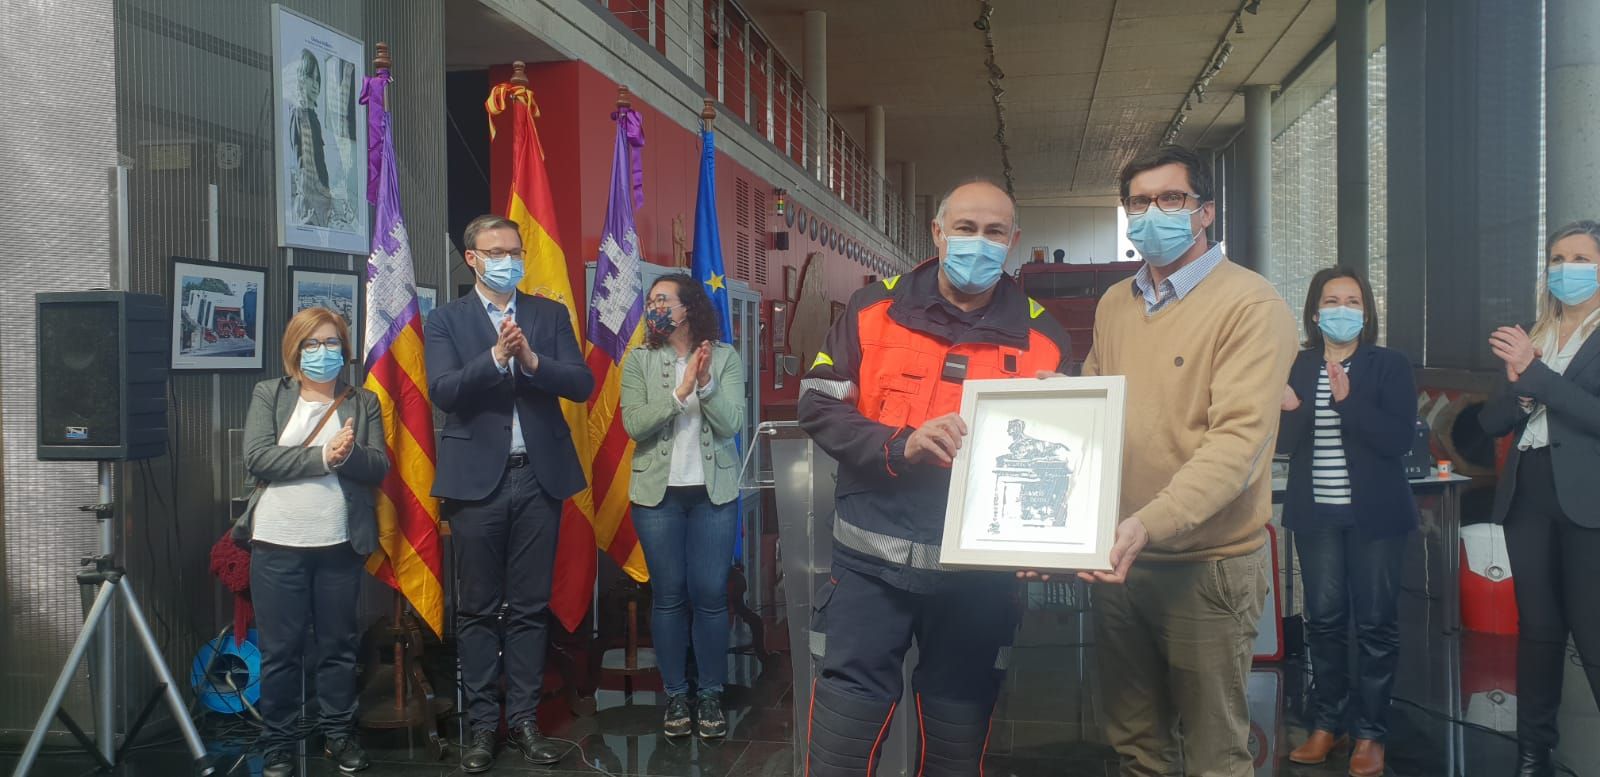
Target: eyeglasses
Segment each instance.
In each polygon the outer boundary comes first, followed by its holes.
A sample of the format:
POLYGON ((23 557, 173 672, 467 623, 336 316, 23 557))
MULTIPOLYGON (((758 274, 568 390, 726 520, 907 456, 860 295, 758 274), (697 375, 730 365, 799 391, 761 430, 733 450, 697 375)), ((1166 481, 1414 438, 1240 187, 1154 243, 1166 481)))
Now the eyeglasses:
POLYGON ((647 305, 652 308, 661 309, 673 309, 681 306, 681 303, 662 296, 659 296, 647 301, 647 305))
POLYGON ((1129 215, 1141 215, 1147 212, 1153 202, 1163 213, 1176 213, 1184 211, 1189 198, 1200 202, 1199 195, 1181 191, 1168 191, 1160 194, 1153 199, 1147 196, 1139 195, 1127 197, 1123 203, 1129 215))
POLYGON ((331 337, 324 340, 319 340, 312 338, 304 340, 301 345, 301 350, 306 353, 310 353, 314 352, 320 348, 324 348, 331 351, 342 351, 342 339, 335 337, 331 337))
POLYGON ((524 252, 521 248, 509 251, 497 249, 469 249, 473 252, 485 258, 492 260, 503 260, 509 258, 521 260, 524 256, 524 252))

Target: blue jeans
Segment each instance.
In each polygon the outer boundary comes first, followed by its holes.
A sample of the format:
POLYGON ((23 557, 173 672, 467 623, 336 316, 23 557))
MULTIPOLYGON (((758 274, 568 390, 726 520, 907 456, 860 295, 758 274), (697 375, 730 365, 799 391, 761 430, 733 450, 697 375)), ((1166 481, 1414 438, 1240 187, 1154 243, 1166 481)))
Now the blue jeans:
POLYGON ((1306 639, 1314 677, 1309 716, 1314 727, 1338 735, 1348 732, 1361 739, 1383 742, 1388 734, 1387 715, 1399 657, 1398 600, 1408 535, 1371 538, 1352 528, 1334 527, 1295 531, 1294 536, 1303 575, 1306 639), (1349 652, 1349 631, 1353 621, 1357 651, 1352 674, 1349 652))
POLYGON ((694 643, 698 686, 701 692, 720 692, 726 680, 730 628, 728 616, 727 586, 737 528, 737 500, 724 505, 712 505, 704 487, 671 487, 658 506, 633 505, 633 522, 650 572, 653 601, 651 625, 655 649, 666 692, 670 695, 688 694, 686 673, 691 632, 694 643))

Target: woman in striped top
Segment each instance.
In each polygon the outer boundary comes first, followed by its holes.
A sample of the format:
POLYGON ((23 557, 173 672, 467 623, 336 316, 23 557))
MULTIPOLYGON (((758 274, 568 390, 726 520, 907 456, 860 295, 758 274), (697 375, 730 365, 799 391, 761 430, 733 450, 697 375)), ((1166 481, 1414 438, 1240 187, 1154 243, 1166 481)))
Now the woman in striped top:
POLYGON ((1294 763, 1321 764, 1352 735, 1357 741, 1348 772, 1355 777, 1383 775, 1387 712, 1399 652, 1398 595, 1407 537, 1417 527, 1417 510, 1402 464, 1411 447, 1417 407, 1411 363, 1403 354, 1376 345, 1378 327, 1373 295, 1367 282, 1351 269, 1336 267, 1320 271, 1310 282, 1304 312, 1307 344, 1292 367, 1283 401, 1278 450, 1292 456, 1284 507, 1284 526, 1293 532, 1304 581, 1306 637, 1314 676, 1310 715, 1311 738, 1289 756, 1294 763), (1353 674, 1349 667, 1347 637, 1350 621, 1354 621, 1359 652, 1353 674))

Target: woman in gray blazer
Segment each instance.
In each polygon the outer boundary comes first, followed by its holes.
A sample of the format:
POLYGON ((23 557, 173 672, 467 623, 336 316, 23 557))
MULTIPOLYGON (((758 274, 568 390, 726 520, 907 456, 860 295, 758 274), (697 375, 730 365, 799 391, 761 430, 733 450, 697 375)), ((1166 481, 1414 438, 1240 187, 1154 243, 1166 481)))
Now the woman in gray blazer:
POLYGON ((357 700, 356 666, 359 637, 357 606, 365 557, 378 548, 373 490, 382 483, 389 466, 379 401, 372 392, 346 384, 339 378, 356 350, 342 317, 321 307, 304 310, 291 319, 283 336, 282 357, 287 377, 257 383, 245 424, 244 457, 247 470, 258 482, 247 512, 251 545, 251 589, 262 658, 260 711, 265 725, 259 741, 266 755, 263 777, 291 777, 294 772, 291 750, 298 739, 302 668, 307 661, 307 626, 315 632, 315 681, 327 754, 345 773, 365 769, 369 761, 354 737, 357 700))
POLYGON ((727 585, 738 524, 737 503, 739 470, 734 438, 745 422, 745 375, 736 349, 720 341, 720 322, 701 284, 683 273, 657 279, 646 298, 646 342, 624 358, 620 402, 624 428, 635 442, 630 489, 633 522, 652 578, 652 635, 668 699, 663 728, 670 737, 689 735, 693 727, 686 668, 692 634, 698 695, 693 712, 702 738, 723 737, 728 729, 720 700, 726 678, 729 637, 727 585))
POLYGON ((1483 407, 1479 422, 1492 437, 1513 434, 1514 443, 1497 488, 1492 520, 1503 524, 1519 615, 1517 667, 1519 764, 1516 777, 1554 777, 1551 753, 1558 741, 1557 725, 1569 632, 1576 644, 1593 694, 1600 700, 1600 565, 1600 477, 1600 335, 1600 298, 1596 267, 1600 267, 1600 223, 1581 220, 1557 230, 1547 239, 1547 260, 1537 322, 1529 333, 1518 327, 1501 327, 1488 339, 1492 351, 1503 363, 1510 387, 1483 407))

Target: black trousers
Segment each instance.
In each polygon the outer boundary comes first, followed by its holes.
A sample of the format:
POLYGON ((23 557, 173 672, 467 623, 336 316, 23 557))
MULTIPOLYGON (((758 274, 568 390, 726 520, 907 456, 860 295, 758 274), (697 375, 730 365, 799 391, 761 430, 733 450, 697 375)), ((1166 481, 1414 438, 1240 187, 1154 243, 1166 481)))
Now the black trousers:
POLYGON ((1383 742, 1388 734, 1387 716, 1399 655, 1398 599, 1408 534, 1372 539, 1351 526, 1295 531, 1294 537, 1303 575, 1307 643, 1314 675, 1310 714, 1314 728, 1340 735, 1349 732, 1357 738, 1383 742), (1353 621, 1357 648, 1354 677, 1349 668, 1349 631, 1353 621))
POLYGON ((307 663, 307 627, 315 633, 315 694, 321 709, 320 728, 329 737, 354 735, 358 693, 356 668, 360 636, 357 610, 364 560, 346 544, 317 548, 295 548, 256 542, 251 553, 251 590, 262 657, 260 711, 265 723, 259 742, 264 751, 289 749, 298 740, 303 671, 307 663))
POLYGON ((1567 516, 1557 501, 1551 455, 1547 447, 1521 453, 1514 496, 1503 527, 1512 570, 1519 615, 1517 674, 1519 740, 1526 745, 1554 748, 1558 741, 1557 720, 1563 685, 1569 632, 1575 642, 1592 691, 1600 701, 1600 529, 1580 527, 1567 516))
POLYGON ((475 731, 498 729, 500 717, 498 686, 503 667, 506 687, 505 716, 511 726, 536 718, 549 635, 549 604, 562 504, 543 492, 531 466, 507 468, 496 490, 479 502, 448 502, 446 509, 451 525, 459 581, 457 631, 469 725, 475 731))

